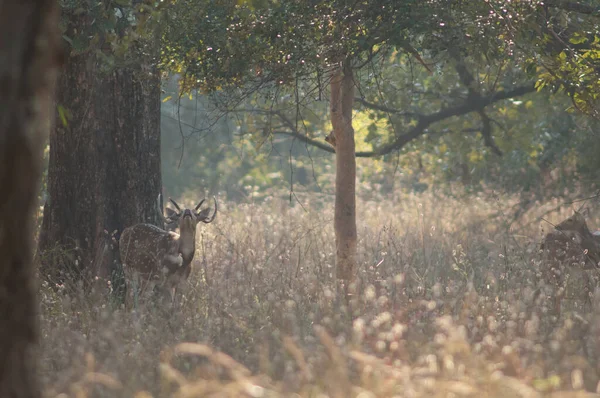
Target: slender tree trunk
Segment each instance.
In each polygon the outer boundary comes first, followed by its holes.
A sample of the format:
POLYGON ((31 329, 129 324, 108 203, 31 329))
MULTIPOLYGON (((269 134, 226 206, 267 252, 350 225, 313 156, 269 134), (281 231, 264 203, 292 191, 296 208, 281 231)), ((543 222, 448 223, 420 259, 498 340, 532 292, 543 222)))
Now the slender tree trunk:
MULTIPOLYGON (((149 66, 152 60, 140 57, 138 66, 134 68, 118 68, 110 72, 103 71, 93 52, 89 51, 82 54, 71 54, 58 82, 57 104, 67 110, 67 124, 58 121, 50 136, 50 153, 48 175, 48 192, 38 249, 41 276, 52 283, 60 283, 66 280, 90 280, 94 278, 120 280, 121 271, 116 242, 120 233, 125 227, 141 222, 148 222, 162 227, 156 208, 156 200, 161 188, 160 151, 160 77, 156 69, 149 66)), ((91 16, 68 16, 71 30, 83 31, 91 16)))
POLYGON ((354 97, 354 79, 352 70, 349 65, 345 65, 343 69, 336 72, 331 81, 331 118, 335 140, 336 163, 335 206, 334 226, 336 237, 336 266, 337 278, 343 282, 346 288, 355 280, 357 235, 356 224, 356 208, 355 201, 356 165, 354 131, 352 125, 352 116, 354 97))
POLYGON ((33 248, 33 219, 37 198, 42 166, 42 144, 52 120, 50 112, 59 60, 58 4, 53 0, 0 0, 0 221, 0 397, 13 398, 23 397, 32 398, 41 396, 36 374, 37 364, 35 357, 38 341, 37 301, 32 260, 33 248))

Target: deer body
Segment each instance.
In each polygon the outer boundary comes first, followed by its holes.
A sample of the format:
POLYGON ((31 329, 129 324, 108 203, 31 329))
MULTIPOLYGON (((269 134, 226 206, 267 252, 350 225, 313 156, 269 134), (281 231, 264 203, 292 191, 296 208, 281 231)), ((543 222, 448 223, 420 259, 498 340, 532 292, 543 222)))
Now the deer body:
POLYGON ((189 277, 195 252, 196 228, 198 222, 211 223, 217 214, 217 206, 215 198, 215 213, 209 218, 210 208, 197 212, 204 199, 193 210, 189 209, 181 210, 177 203, 170 199, 173 204, 178 210, 165 217, 159 207, 159 213, 167 225, 177 224, 180 233, 164 230, 154 225, 143 223, 134 225, 125 229, 122 233, 119 242, 119 248, 125 274, 127 291, 127 306, 129 307, 140 298, 145 298, 153 293, 156 287, 162 295, 169 291, 173 303, 177 286, 189 277))
POLYGON ((547 286, 554 290, 552 299, 556 313, 560 314, 561 301, 565 297, 568 280, 581 279, 585 286, 581 288, 574 288, 581 293, 586 294, 593 290, 593 275, 589 275, 589 270, 597 270, 600 266, 600 244, 598 236, 590 231, 582 214, 576 211, 575 214, 557 225, 555 230, 546 235, 540 247, 544 258, 542 274, 547 286))
POLYGON ((600 242, 598 239, 597 231, 593 233, 590 231, 583 215, 576 211, 575 214, 557 225, 556 230, 549 234, 550 240, 555 243, 549 246, 553 248, 559 248, 560 254, 565 255, 564 260, 571 260, 575 259, 578 264, 583 266, 584 269, 595 269, 600 267, 600 242))

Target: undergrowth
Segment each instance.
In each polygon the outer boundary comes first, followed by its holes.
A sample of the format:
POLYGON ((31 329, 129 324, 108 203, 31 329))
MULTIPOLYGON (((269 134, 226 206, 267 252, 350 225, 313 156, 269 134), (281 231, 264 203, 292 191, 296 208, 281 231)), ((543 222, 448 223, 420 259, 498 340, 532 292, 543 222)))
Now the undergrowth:
MULTIPOLYGON (((512 205, 511 198, 482 196, 455 198, 427 193, 382 198, 364 192, 358 203, 359 290, 348 305, 336 295, 332 197, 298 196, 301 205, 269 198, 248 204, 220 203, 220 211, 214 223, 199 226, 194 270, 175 310, 147 306, 133 313, 115 306, 109 299, 93 299, 79 288, 57 291, 46 286, 41 287, 42 364, 40 373, 46 397, 447 397, 531 397, 597 390, 600 373, 597 360, 600 347, 600 308, 593 297, 574 298, 560 318, 552 314, 540 280, 538 244, 551 225, 573 214, 570 206, 544 215, 559 204, 558 200, 538 204, 533 211, 514 220, 504 211, 512 205), (543 214, 548 222, 537 219, 543 214)), ((600 226, 598 219, 591 217, 590 227, 600 226)))

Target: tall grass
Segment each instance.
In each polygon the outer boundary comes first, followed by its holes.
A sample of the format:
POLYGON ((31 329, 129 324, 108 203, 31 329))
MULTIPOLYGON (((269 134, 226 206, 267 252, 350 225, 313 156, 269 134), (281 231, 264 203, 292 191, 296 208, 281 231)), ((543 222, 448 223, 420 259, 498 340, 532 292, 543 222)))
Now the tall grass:
MULTIPOLYGON (((303 206, 268 198, 253 204, 222 203, 215 223, 199 226, 194 270, 175 310, 146 306, 133 313, 112 306, 109 300, 92 302, 82 291, 58 292, 42 287, 42 380, 46 397, 284 397, 538 397, 554 391, 595 391, 599 380, 600 309, 593 297, 574 297, 561 317, 553 316, 540 281, 538 243, 550 225, 536 218, 559 203, 548 201, 516 220, 503 213, 513 199, 472 196, 460 199, 428 193, 384 198, 366 191, 358 204, 360 290, 348 306, 335 295, 333 214, 331 197, 298 197, 303 206)), ((570 208, 545 215, 547 220, 555 223, 571 215, 570 208)), ((590 219, 591 227, 600 225, 597 218, 590 219)))

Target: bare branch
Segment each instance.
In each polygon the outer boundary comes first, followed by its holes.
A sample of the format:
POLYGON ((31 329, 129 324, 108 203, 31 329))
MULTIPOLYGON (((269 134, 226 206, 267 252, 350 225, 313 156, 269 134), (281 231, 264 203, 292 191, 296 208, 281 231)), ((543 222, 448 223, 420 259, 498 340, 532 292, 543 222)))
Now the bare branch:
MULTIPOLYGON (((503 90, 485 96, 481 96, 478 101, 474 102, 468 101, 463 104, 454 107, 446 108, 434 113, 421 115, 418 123, 406 133, 399 136, 392 142, 374 151, 356 152, 356 157, 374 157, 383 156, 400 149, 413 140, 429 132, 427 129, 432 125, 436 123, 452 117, 464 115, 473 112, 480 112, 487 106, 497 102, 511 98, 516 98, 535 91, 534 83, 529 83, 525 85, 519 86, 507 91, 503 90)), ((334 149, 325 142, 307 136, 297 131, 292 122, 279 111, 273 111, 290 130, 282 130, 272 131, 272 134, 290 136, 296 138, 305 143, 330 153, 335 153, 334 149)), ((268 113, 266 110, 252 109, 235 110, 243 112, 268 113)), ((495 144, 489 146, 487 141, 486 144, 496 152, 497 147, 494 149, 495 144)), ((401 113, 394 109, 390 109, 391 113, 401 113)))
POLYGON ((481 131, 484 140, 484 144, 490 148, 496 155, 501 156, 503 154, 495 142, 492 135, 492 131, 491 120, 484 110, 480 110, 479 113, 483 125, 481 131))
POLYGON ((370 109, 406 117, 411 117, 420 118, 422 115, 416 112, 410 112, 402 111, 379 104, 370 102, 363 98, 355 97, 355 101, 359 103, 365 107, 370 109))
POLYGON ((298 132, 294 130, 286 131, 288 130, 278 130, 272 132, 272 134, 279 135, 284 135, 293 137, 301 141, 310 145, 331 153, 335 152, 333 148, 329 145, 324 142, 311 138, 298 132))
POLYGON ((361 69, 373 60, 380 52, 383 47, 379 47, 377 50, 373 51, 373 47, 372 45, 369 49, 367 59, 360 64, 354 66, 353 69, 357 70, 361 69))
POLYGON ((590 5, 582 4, 577 2, 564 0, 548 0, 544 3, 549 7, 558 8, 567 11, 571 11, 583 14, 595 16, 600 16, 600 6, 594 7, 590 5))
POLYGON ((370 157, 386 155, 405 146, 409 142, 426 133, 427 128, 433 124, 451 117, 463 115, 473 112, 477 112, 492 104, 506 99, 518 97, 535 91, 534 83, 530 83, 525 85, 516 87, 510 90, 496 92, 486 96, 481 96, 479 100, 475 102, 468 101, 463 104, 454 107, 446 108, 432 114, 424 115, 419 121, 416 126, 410 129, 407 133, 400 136, 392 142, 373 152, 364 152, 360 153, 360 157, 370 157))
MULTIPOLYGON (((459 55, 457 50, 452 47, 449 51, 456 63, 455 68, 456 69, 460 79, 466 87, 468 91, 468 102, 479 102, 481 99, 481 95, 476 86, 476 82, 474 76, 468 69, 466 65, 459 55)), ((482 122, 482 127, 481 132, 484 140, 484 144, 490 148, 497 156, 502 156, 502 152, 496 144, 492 135, 492 127, 491 120, 485 112, 483 108, 478 111, 482 122)))
POLYGON ((468 69, 464 62, 459 56, 458 51, 454 48, 450 48, 449 53, 456 63, 454 66, 460 79, 463 84, 467 89, 469 94, 469 98, 473 98, 479 96, 476 85, 475 79, 468 69))

